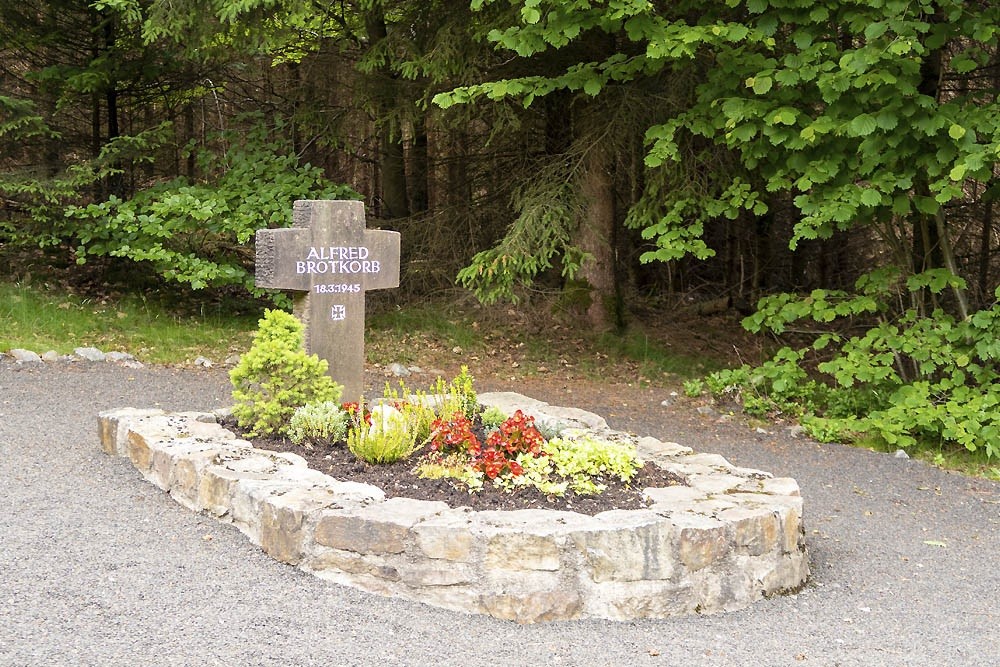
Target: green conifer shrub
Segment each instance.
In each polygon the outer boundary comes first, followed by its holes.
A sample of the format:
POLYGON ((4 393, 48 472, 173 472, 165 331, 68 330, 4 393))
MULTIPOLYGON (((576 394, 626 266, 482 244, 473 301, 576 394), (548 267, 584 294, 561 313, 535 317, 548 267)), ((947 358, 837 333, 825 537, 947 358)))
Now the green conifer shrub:
POLYGON ((298 407, 311 403, 339 400, 343 388, 326 375, 327 362, 304 352, 304 326, 293 316, 281 310, 267 310, 260 322, 251 347, 230 373, 234 401, 233 414, 241 428, 247 428, 249 437, 287 433, 290 418, 298 407))

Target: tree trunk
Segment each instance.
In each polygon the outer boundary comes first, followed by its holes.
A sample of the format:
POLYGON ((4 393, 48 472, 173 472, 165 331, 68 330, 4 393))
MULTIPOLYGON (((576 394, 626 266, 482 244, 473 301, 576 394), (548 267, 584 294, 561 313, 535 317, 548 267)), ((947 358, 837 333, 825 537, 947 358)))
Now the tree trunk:
POLYGON ((993 231, 993 210, 994 204, 993 199, 985 199, 980 240, 980 253, 978 271, 978 286, 982 304, 992 303, 993 297, 989 282, 989 272, 992 254, 991 243, 993 231))
POLYGON ((413 143, 411 153, 411 172, 407 184, 410 197, 410 212, 417 213, 427 211, 429 207, 428 182, 429 177, 428 154, 428 139, 426 127, 426 119, 425 115, 420 115, 414 123, 413 143))
MULTIPOLYGON (((388 121, 389 113, 395 100, 395 77, 386 64, 373 71, 372 91, 379 129, 379 170, 381 183, 382 217, 386 219, 405 217, 410 214, 408 199, 402 131, 398 124, 388 121)), ((367 14, 366 23, 370 49, 387 38, 387 25, 381 7, 376 6, 367 14)))
MULTIPOLYGON (((120 136, 120 130, 118 110, 119 93, 117 89, 117 77, 111 72, 104 92, 107 118, 107 140, 110 141, 120 136)), ((107 183, 107 194, 123 197, 125 195, 124 164, 120 161, 115 161, 113 166, 117 172, 108 176, 107 183)), ((103 24, 104 52, 113 55, 109 59, 112 63, 111 67, 114 68, 115 26, 113 17, 105 15, 103 24)))
POLYGON ((577 277, 586 283, 590 291, 590 302, 586 311, 586 322, 595 330, 603 331, 613 328, 616 324, 614 315, 618 312, 617 302, 620 298, 615 277, 614 229, 615 221, 614 180, 612 174, 610 155, 605 147, 598 142, 588 150, 585 160, 581 190, 585 203, 585 213, 577 234, 576 244, 586 255, 577 277))

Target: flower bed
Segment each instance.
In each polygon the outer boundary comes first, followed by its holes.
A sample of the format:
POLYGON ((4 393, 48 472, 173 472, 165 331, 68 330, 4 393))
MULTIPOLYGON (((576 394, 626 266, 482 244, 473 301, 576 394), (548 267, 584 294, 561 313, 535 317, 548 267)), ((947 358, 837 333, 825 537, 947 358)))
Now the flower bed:
POLYGON ((185 506, 234 524, 273 557, 339 583, 448 608, 525 622, 592 617, 618 619, 657 617, 740 608, 761 597, 800 587, 809 573, 801 519, 803 503, 794 480, 773 478, 766 473, 734 467, 720 456, 695 453, 676 444, 612 431, 600 417, 578 410, 556 407, 515 394, 480 394, 479 402, 513 416, 518 409, 540 424, 557 424, 567 433, 633 444, 641 457, 685 478, 689 485, 644 489, 649 508, 606 511, 593 516, 555 510, 477 511, 440 502, 399 497, 387 499, 381 488, 336 479, 307 467, 301 457, 259 450, 216 423, 216 415, 123 409, 99 415, 103 451, 128 457, 145 477, 185 506))

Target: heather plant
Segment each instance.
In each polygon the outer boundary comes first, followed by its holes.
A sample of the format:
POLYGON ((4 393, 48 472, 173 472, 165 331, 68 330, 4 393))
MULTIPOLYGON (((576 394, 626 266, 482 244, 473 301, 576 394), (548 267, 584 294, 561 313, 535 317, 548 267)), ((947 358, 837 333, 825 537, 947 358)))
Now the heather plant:
POLYGON ((392 463, 408 457, 418 448, 415 430, 410 428, 405 415, 394 407, 387 405, 373 406, 370 412, 370 424, 361 424, 349 431, 347 437, 347 444, 349 451, 359 458, 369 463, 378 464, 392 463))
POLYGON ((408 428, 413 430, 416 441, 422 443, 428 440, 432 431, 432 425, 436 417, 432 402, 425 392, 419 391, 410 392, 403 381, 400 381, 398 390, 392 388, 387 382, 383 392, 383 404, 391 405, 403 414, 408 428))
POLYGON ((467 366, 463 365, 459 374, 450 383, 446 383, 442 378, 438 378, 434 388, 438 403, 438 415, 451 415, 457 412, 461 413, 469 420, 475 419, 479 410, 478 396, 474 388, 474 380, 468 370, 467 366))
POLYGON ((336 401, 340 398, 342 388, 326 375, 327 362, 304 352, 304 326, 293 316, 281 310, 268 310, 260 321, 251 347, 230 373, 234 399, 233 416, 250 437, 287 433, 291 417, 299 407, 310 403, 336 401))

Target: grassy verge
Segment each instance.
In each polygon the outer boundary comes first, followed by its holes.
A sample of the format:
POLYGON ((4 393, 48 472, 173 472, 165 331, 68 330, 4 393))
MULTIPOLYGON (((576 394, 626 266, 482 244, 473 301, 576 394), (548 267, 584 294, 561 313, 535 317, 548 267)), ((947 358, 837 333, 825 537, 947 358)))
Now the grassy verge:
POLYGON ((0 283, 0 352, 20 347, 41 353, 50 350, 65 354, 77 347, 92 346, 105 351, 117 350, 129 352, 144 362, 169 364, 187 362, 200 355, 218 361, 248 348, 257 317, 236 317, 222 313, 179 314, 167 305, 135 296, 98 300, 81 297, 65 292, 20 284, 0 283))
MULTIPOLYGON (((980 477, 1000 482, 1000 460, 988 458, 982 450, 971 452, 958 447, 950 448, 932 445, 909 451, 908 454, 913 458, 942 469, 958 472, 970 476, 980 477)), ((883 443, 867 440, 856 443, 857 446, 888 454, 894 453, 897 448, 883 443)))
POLYGON ((435 363, 445 366, 462 360, 499 375, 535 376, 557 372, 597 381, 611 379, 634 381, 641 385, 677 385, 679 380, 701 376, 720 367, 719 361, 709 357, 677 352, 637 328, 622 335, 609 334, 592 335, 553 320, 538 321, 538 315, 529 310, 500 305, 494 308, 434 302, 387 309, 371 316, 367 322, 366 343, 369 363, 435 363))

